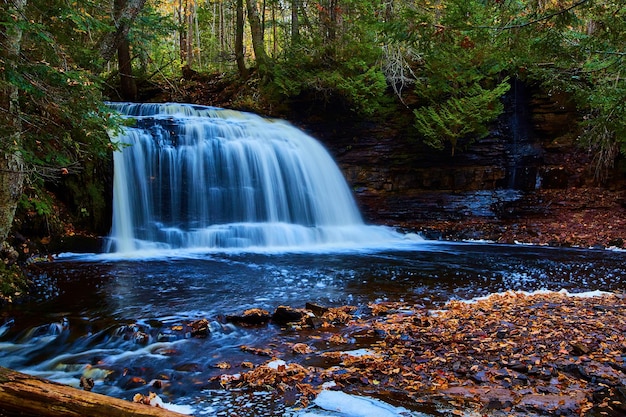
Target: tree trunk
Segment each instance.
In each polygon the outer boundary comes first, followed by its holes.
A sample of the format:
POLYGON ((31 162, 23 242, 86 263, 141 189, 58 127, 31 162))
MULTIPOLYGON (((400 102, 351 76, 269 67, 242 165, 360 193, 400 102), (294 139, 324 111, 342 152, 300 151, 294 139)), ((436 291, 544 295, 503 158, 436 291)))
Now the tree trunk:
POLYGON ((146 0, 126 0, 121 8, 115 18, 115 30, 106 34, 100 43, 100 56, 107 62, 111 60, 115 54, 120 44, 126 39, 131 26, 134 21, 145 5, 146 0))
POLYGON ((130 46, 128 40, 124 39, 120 44, 118 48, 118 64, 121 87, 121 95, 124 100, 133 101, 137 101, 137 87, 135 79, 133 75, 130 51, 130 46))
POLYGON ((93 417, 179 417, 183 415, 165 409, 132 402, 82 390, 13 371, 0 367, 0 417, 82 417, 86 416, 93 417))
POLYGON ((243 42, 244 34, 244 23, 243 0, 237 0, 236 7, 236 23, 235 46, 235 54, 236 62, 240 76, 244 79, 248 77, 248 71, 245 64, 244 53, 244 46, 243 42))
POLYGON ((296 44, 299 40, 299 19, 298 14, 299 4, 299 0, 292 0, 291 15, 291 38, 292 44, 296 44))
POLYGON ((193 29, 193 21, 196 11, 195 9, 196 5, 194 0, 188 0, 186 9, 186 27, 187 31, 186 38, 186 65, 190 68, 192 67, 194 58, 193 29))
POLYGON ((21 145, 21 125, 18 88, 10 83, 10 73, 16 71, 21 48, 23 15, 27 4, 27 0, 14 0, 8 4, 8 13, 15 17, 16 21, 0 30, 0 44, 4 45, 0 50, 1 61, 5 63, 5 69, 0 74, 0 245, 6 240, 13 222, 17 203, 21 197, 24 178, 24 165, 20 151, 21 145))
MULTIPOLYGON (((132 69, 132 60, 130 52, 130 44, 126 35, 119 39, 119 43, 117 45, 118 63, 118 67, 120 79, 121 95, 124 100, 133 101, 137 100, 137 88, 132 69)), ((114 15, 117 23, 119 21, 129 0, 114 0, 114 15)))
POLYGON ((261 74, 263 74, 267 72, 269 64, 269 59, 265 49, 263 32, 258 10, 255 0, 246 0, 248 19, 250 25, 251 31, 253 48, 258 69, 261 74))

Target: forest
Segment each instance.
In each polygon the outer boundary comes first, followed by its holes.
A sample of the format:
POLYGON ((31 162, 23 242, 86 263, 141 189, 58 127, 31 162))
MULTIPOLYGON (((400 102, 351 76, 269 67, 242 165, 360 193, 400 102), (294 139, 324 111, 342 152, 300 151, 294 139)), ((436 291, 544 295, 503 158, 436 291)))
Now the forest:
POLYGON ((80 178, 75 187, 76 216, 97 225, 93 208, 105 204, 106 194, 102 173, 117 145, 109 138, 123 123, 106 105, 106 101, 143 101, 149 89, 177 91, 190 79, 208 83, 218 79, 237 88, 230 106, 275 116, 296 101, 309 100, 342 109, 357 118, 375 121, 389 119, 399 108, 410 112, 415 141, 454 153, 488 134, 490 125, 503 110, 502 99, 515 79, 544 89, 550 93, 566 93, 574 101, 580 124, 579 145, 592 154, 595 180, 602 181, 626 150, 626 6, 622 1, 570 0, 288 0, 160 0, 2 0, 0 39, 2 46, 0 53, 0 242, 6 242, 18 212, 35 213, 49 233, 62 226, 55 224, 55 206, 47 190, 66 177, 80 178))
MULTIPOLYGON (((626 266, 626 2, 619 0, 0 0, 0 415, 49 415, 119 414, 114 409, 140 410, 145 415, 175 415, 159 407, 165 403, 210 415, 306 415, 319 408, 347 415, 322 403, 330 395, 343 408, 347 394, 382 399, 393 416, 408 415, 405 406, 422 415, 535 415, 622 416, 626 411, 626 295, 623 288, 626 266), (141 148, 128 131, 186 132, 170 114, 147 128, 114 111, 128 106, 113 102, 186 102, 162 106, 208 111, 199 105, 233 108, 239 124, 250 123, 239 137, 265 151, 275 143, 247 140, 270 124, 291 133, 276 140, 288 151, 299 148, 294 169, 273 170, 290 179, 291 193, 337 209, 330 222, 317 222, 317 217, 287 218, 314 206, 287 199, 285 217, 202 217, 212 210, 230 214, 251 200, 257 204, 261 182, 204 183, 205 172, 169 184, 159 180, 187 162, 176 159, 162 171, 136 170, 141 175, 118 176, 120 150, 141 148), (131 199, 156 189, 198 217, 185 213, 170 222, 152 214, 134 230, 163 232, 170 241, 120 234, 133 248, 102 253, 102 241, 114 238, 113 182, 131 199), (308 179, 336 168, 339 187, 300 188, 308 179), (490 211, 481 225, 462 199, 468 196, 486 200, 490 211), (390 224, 369 224, 357 203, 337 204, 344 195, 372 204, 366 207, 390 224), (49 248, 71 236, 83 252, 61 254, 49 248), (514 137, 520 123, 542 132, 524 142, 514 137), (311 124, 327 135, 317 149, 308 143, 311 124), (332 142, 346 165, 317 150, 332 142), (532 111, 545 112, 562 118, 544 118, 542 129, 533 124, 532 111), (512 139, 532 162, 517 166, 512 139), (413 193, 420 195, 432 211, 422 214, 413 193), (269 243, 235 233, 247 227, 269 243), (420 215, 432 235, 422 235, 415 219, 420 215), (227 243, 222 246, 204 243, 216 236, 227 243), (524 186, 509 181, 509 167, 524 186), (229 198, 234 189, 248 198, 229 198)), ((214 158, 207 165, 220 166, 220 176, 258 180, 257 171, 230 171, 231 160, 214 158)), ((134 205, 116 209, 131 224, 134 205)), ((129 157, 123 167, 149 165, 129 157)), ((382 415, 356 408, 354 415, 382 415)), ((137 198, 140 207, 151 206, 152 200, 137 198)), ((162 138, 145 134, 150 146, 162 138)), ((202 159, 204 149, 186 152, 202 159)), ((171 203, 163 212, 180 214, 171 203)))

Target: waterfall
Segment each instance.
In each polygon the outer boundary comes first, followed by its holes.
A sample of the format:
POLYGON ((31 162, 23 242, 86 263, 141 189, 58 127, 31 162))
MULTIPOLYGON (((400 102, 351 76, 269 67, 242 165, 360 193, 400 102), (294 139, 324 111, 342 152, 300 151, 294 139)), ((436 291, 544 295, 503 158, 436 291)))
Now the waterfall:
POLYGON ((388 229, 364 225, 350 190, 338 167, 323 146, 314 139, 285 121, 266 119, 254 114, 218 108, 183 104, 153 104, 109 103, 112 108, 126 117, 134 119, 134 127, 127 127, 113 139, 121 145, 114 155, 114 184, 113 219, 108 251, 127 252, 148 249, 209 248, 288 248, 327 245, 351 245, 368 243, 397 236, 388 229))

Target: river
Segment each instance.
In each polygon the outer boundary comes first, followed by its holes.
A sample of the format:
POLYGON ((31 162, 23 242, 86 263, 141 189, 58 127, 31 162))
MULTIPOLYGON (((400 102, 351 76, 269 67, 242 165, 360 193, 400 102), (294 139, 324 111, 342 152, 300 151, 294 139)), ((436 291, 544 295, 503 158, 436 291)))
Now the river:
MULTIPOLYGON (((368 303, 388 300, 408 302, 438 309, 449 299, 468 299, 502 291, 566 290, 573 292, 596 290, 613 291, 623 289, 626 272, 626 253, 617 251, 498 245, 489 243, 456 243, 417 241, 386 249, 375 249, 298 252, 201 252, 129 259, 119 255, 103 254, 63 254, 53 262, 37 264, 32 270, 34 279, 40 284, 36 300, 11 306, 3 311, 0 329, 0 365, 76 386, 81 376, 92 377, 96 383, 94 391, 125 399, 154 390, 166 401, 190 407, 195 414, 221 415, 231 409, 239 397, 223 390, 211 379, 221 374, 240 372, 237 366, 227 370, 221 369, 220 363, 238 364, 247 361, 257 364, 270 360, 241 350, 242 345, 257 347, 278 346, 294 334, 277 326, 243 327, 226 322, 225 317, 252 308, 261 308, 271 312, 281 304, 301 309, 307 302, 328 306, 354 305, 363 310, 368 303), (211 333, 205 338, 190 337, 185 325, 203 318, 209 320, 211 333), (156 380, 166 382, 160 390, 153 387, 156 380)), ((247 401, 248 415, 291 415, 295 413, 258 394, 254 402, 247 401)))

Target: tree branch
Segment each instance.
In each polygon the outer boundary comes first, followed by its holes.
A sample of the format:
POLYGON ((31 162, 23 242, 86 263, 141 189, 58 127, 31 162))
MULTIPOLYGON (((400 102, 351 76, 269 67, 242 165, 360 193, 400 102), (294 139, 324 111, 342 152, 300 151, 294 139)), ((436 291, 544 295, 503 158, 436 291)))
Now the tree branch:
POLYGON ((540 22, 547 20, 559 15, 564 14, 575 8, 580 6, 590 0, 581 0, 572 5, 563 9, 549 14, 533 20, 524 23, 513 25, 509 25, 501 27, 482 27, 487 28, 503 30, 517 29, 533 25, 540 22))

